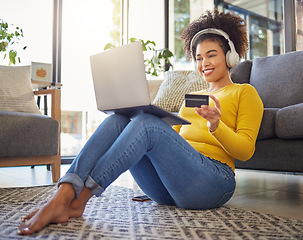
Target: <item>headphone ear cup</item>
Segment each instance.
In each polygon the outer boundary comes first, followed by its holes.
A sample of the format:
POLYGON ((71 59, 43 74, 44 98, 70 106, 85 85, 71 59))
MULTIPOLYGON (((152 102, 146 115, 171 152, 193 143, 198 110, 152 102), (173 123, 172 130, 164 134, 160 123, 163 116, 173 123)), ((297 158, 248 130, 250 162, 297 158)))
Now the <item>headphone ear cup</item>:
POLYGON ((239 61, 239 56, 237 52, 233 51, 231 51, 229 50, 226 54, 226 62, 228 67, 232 68, 232 67, 236 66, 239 61))

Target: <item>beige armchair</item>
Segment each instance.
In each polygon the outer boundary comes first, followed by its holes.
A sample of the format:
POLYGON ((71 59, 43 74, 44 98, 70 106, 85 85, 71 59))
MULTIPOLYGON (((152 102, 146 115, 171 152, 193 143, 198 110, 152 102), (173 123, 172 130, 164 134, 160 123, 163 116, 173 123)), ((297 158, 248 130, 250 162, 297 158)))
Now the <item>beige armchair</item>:
MULTIPOLYGON (((0 88, 4 91, 0 92, 0 167, 26 166, 51 164, 52 176, 53 182, 57 182, 60 177, 61 156, 60 153, 60 133, 61 111, 61 89, 51 89, 36 91, 33 92, 30 83, 30 67, 12 67, 0 66, 0 88), (51 95, 51 117, 40 114, 39 110, 36 105, 34 111, 26 112, 27 106, 23 105, 21 109, 24 112, 11 110, 8 105, 15 103, 15 98, 17 94, 22 98, 26 98, 30 95, 30 103, 37 105, 34 99, 34 95, 51 95), (10 81, 19 78, 24 72, 30 87, 31 94, 27 93, 19 94, 23 90, 24 86, 19 86, 14 82, 15 86, 11 89, 6 85, 11 85, 10 81), (10 80, 3 80, 3 77, 8 76, 8 71, 11 76, 10 80), (16 86, 22 88, 16 90, 16 86)), ((18 99, 18 104, 22 104, 22 100, 18 99)))

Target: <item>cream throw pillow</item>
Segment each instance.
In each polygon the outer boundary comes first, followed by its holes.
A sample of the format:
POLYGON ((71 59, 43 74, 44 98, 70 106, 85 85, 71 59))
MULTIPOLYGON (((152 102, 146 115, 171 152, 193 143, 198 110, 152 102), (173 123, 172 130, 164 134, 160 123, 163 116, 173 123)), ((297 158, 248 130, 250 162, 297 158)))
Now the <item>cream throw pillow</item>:
POLYGON ((184 100, 185 94, 188 93, 201 90, 208 88, 208 83, 201 77, 197 71, 189 71, 178 70, 174 71, 169 71, 165 72, 164 79, 163 83, 162 83, 156 96, 153 103, 158 106, 168 111, 173 112, 179 112, 179 111, 184 100))
POLYGON ((23 112, 41 114, 35 101, 30 79, 30 66, 0 66, 0 110, 4 111, 23 112))

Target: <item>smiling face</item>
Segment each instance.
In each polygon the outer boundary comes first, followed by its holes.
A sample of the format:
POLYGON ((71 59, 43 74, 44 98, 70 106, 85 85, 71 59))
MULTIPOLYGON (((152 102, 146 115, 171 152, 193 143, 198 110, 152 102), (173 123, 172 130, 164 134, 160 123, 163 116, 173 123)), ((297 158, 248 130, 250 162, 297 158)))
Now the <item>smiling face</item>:
POLYGON ((226 57, 224 52, 218 41, 211 40, 207 39, 197 45, 196 52, 196 61, 197 69, 200 74, 205 80, 211 84, 216 84, 223 85, 231 82, 229 75, 229 69, 226 64, 226 57))

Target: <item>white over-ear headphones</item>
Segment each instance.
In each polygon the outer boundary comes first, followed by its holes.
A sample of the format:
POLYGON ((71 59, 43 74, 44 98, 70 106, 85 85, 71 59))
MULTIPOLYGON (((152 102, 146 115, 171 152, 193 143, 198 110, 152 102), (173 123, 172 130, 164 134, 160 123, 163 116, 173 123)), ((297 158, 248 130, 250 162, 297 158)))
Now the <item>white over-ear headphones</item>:
POLYGON ((240 59, 239 55, 238 54, 235 49, 233 42, 230 39, 228 34, 222 30, 214 28, 206 28, 208 29, 204 29, 195 34, 191 41, 190 45, 190 49, 193 59, 195 59, 195 57, 193 55, 193 45, 198 38, 200 36, 204 34, 210 33, 220 35, 224 37, 228 42, 230 49, 226 54, 226 60, 227 66, 231 68, 232 67, 236 66, 240 59))

